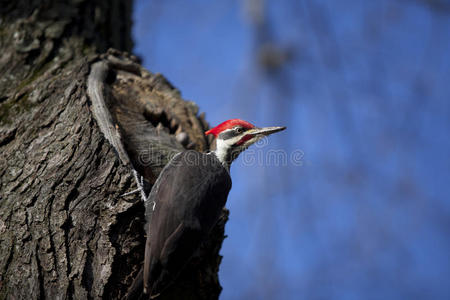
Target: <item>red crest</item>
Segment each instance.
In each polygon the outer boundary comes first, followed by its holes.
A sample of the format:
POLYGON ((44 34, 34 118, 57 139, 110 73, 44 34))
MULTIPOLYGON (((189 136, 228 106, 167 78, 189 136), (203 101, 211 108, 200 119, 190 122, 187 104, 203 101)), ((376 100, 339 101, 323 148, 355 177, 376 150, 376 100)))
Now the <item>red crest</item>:
POLYGON ((254 125, 248 122, 238 119, 230 119, 209 130, 205 132, 205 135, 213 134, 216 138, 223 130, 229 129, 239 125, 246 129, 250 129, 255 127, 254 125))

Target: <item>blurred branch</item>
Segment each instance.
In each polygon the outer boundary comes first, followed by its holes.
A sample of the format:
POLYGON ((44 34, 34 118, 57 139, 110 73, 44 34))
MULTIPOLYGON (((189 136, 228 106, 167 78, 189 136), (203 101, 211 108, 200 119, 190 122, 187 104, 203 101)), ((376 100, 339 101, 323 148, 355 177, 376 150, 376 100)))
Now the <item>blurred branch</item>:
POLYGON ((449 14, 450 12, 450 1, 446 0, 417 0, 417 2, 421 3, 428 7, 432 10, 438 13, 447 14, 449 14))

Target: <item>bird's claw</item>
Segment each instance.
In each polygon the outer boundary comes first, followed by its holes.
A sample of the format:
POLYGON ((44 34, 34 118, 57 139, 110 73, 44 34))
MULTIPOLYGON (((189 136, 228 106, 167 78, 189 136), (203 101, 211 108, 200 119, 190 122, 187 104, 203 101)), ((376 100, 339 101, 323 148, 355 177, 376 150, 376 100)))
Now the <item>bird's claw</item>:
POLYGON ((120 196, 122 197, 139 192, 140 192, 141 196, 141 198, 145 203, 147 200, 147 195, 145 194, 144 187, 144 181, 143 177, 138 175, 137 171, 133 169, 133 174, 138 188, 137 189, 130 192, 128 192, 120 196))

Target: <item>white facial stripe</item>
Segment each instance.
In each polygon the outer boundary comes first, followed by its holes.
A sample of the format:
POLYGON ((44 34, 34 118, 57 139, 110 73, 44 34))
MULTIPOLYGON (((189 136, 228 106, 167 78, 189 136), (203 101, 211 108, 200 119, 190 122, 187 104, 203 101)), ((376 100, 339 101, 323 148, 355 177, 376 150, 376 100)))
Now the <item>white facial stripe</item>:
POLYGON ((231 138, 235 137, 242 134, 243 130, 242 127, 237 126, 230 129, 224 130, 224 131, 220 133, 218 138, 225 140, 227 140, 231 138))
POLYGON ((215 153, 220 162, 228 169, 231 163, 239 154, 261 138, 263 136, 255 136, 238 146, 236 144, 246 135, 241 133, 236 136, 232 136, 231 132, 235 129, 227 129, 218 136, 216 140, 216 148, 215 153))
POLYGON ((216 141, 216 146, 217 150, 215 150, 219 153, 224 153, 225 156, 233 146, 235 144, 243 137, 241 136, 237 136, 235 137, 229 138, 224 140, 219 138, 216 141))
POLYGON ((225 166, 227 165, 227 158, 230 146, 227 142, 229 142, 227 140, 217 139, 216 140, 216 148, 215 153, 220 162, 225 166))

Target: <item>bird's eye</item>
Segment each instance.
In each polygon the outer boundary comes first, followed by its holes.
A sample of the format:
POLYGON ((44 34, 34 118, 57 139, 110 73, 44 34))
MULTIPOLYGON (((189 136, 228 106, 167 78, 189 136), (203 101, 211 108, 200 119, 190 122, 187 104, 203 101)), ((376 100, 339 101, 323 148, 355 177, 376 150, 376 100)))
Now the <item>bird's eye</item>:
POLYGON ((243 131, 244 130, 240 127, 236 127, 235 130, 236 133, 242 133, 243 131))

